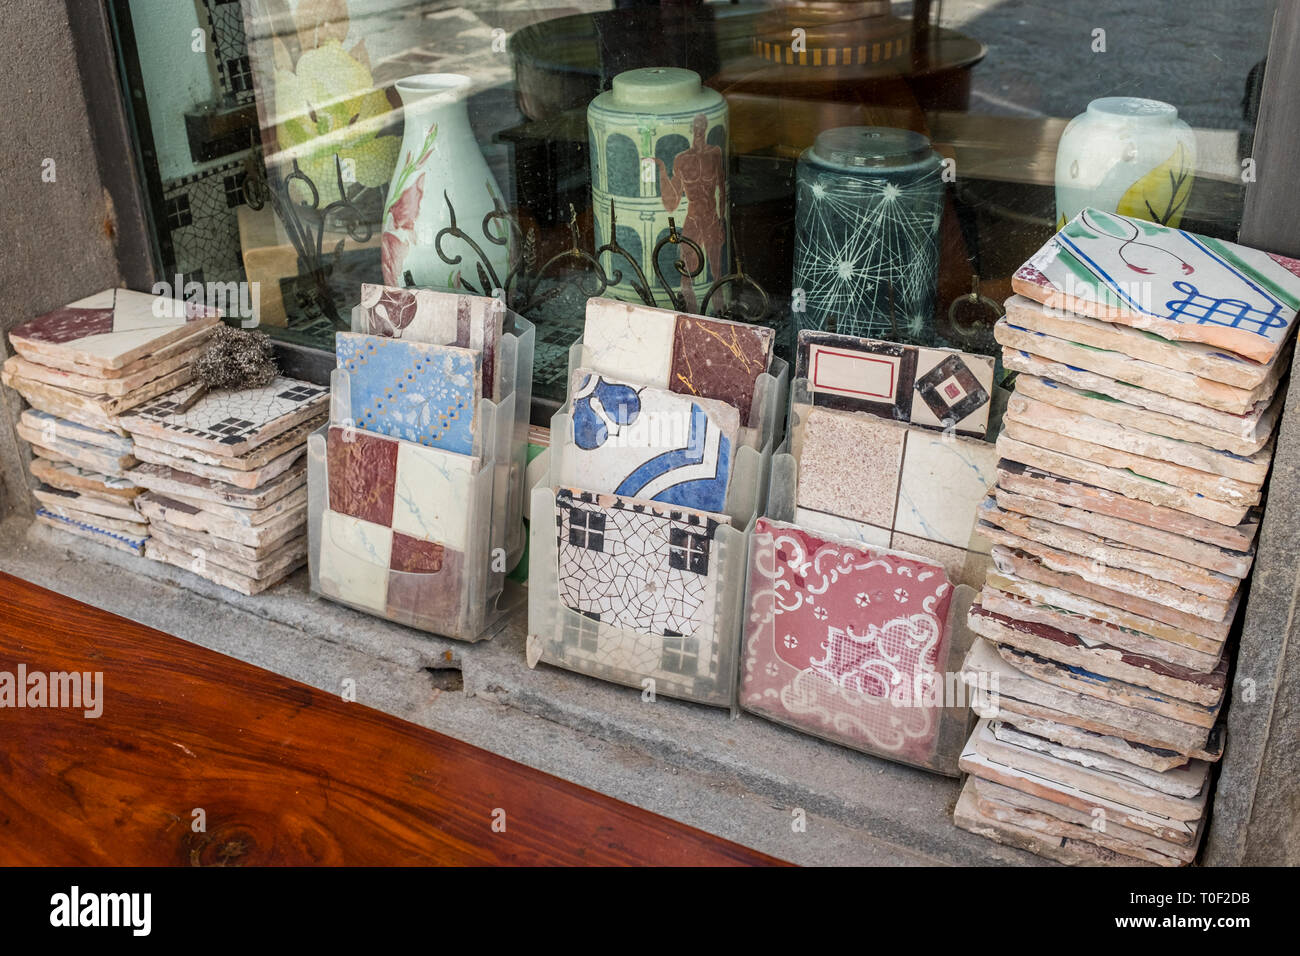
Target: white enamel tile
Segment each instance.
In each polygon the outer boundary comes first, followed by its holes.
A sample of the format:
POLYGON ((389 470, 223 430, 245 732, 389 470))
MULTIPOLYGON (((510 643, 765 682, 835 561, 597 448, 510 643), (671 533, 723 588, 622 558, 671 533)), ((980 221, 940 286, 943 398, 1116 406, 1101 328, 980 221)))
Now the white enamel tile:
POLYGON ((398 449, 392 525, 393 530, 412 536, 439 543, 453 550, 464 551, 468 540, 471 486, 480 459, 403 442, 398 449))
POLYGON ((996 479, 997 452, 994 444, 974 439, 909 429, 905 448, 894 528, 900 532, 963 548, 970 546, 977 508, 996 479))
POLYGON ((392 535, 391 529, 325 509, 322 515, 322 528, 318 575, 323 593, 358 607, 383 612, 386 606, 392 535))
POLYGON ((588 301, 583 338, 589 366, 598 372, 636 382, 667 388, 669 382, 674 338, 676 329, 676 313, 607 299, 592 299, 588 301))
POLYGON ((828 535, 847 541, 874 547, 890 547, 891 534, 890 529, 811 509, 802 507, 796 508, 794 523, 809 530, 828 535))

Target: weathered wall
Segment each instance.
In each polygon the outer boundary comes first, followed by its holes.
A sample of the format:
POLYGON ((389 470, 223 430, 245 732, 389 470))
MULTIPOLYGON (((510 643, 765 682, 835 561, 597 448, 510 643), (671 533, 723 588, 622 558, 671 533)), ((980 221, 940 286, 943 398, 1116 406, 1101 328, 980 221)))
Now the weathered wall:
MULTIPOLYGON (((29 318, 119 282, 113 240, 115 218, 98 169, 83 87, 68 16, 101 16, 98 0, 72 0, 68 3, 0 0, 0 64, 0 103, 0 196, 4 196, 4 250, 0 254, 1 330, 6 331, 29 318), (53 160, 53 181, 42 180, 43 163, 53 160)), ((26 504, 25 454, 15 441, 13 422, 20 402, 7 390, 0 408, 0 513, 26 504)))

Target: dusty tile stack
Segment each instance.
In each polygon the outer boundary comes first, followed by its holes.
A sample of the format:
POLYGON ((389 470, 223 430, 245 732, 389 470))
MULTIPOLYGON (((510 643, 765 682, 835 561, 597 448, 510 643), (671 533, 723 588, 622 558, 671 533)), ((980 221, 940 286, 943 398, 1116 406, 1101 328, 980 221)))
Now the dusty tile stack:
POLYGON ((5 361, 0 378, 34 406, 23 412, 16 431, 33 449, 32 473, 40 483, 35 491, 38 521, 139 555, 148 534, 147 520, 131 504, 140 491, 126 475, 137 463, 131 439, 119 421, 122 414, 191 380, 191 364, 220 320, 215 311, 151 295, 123 290, 108 290, 18 326, 9 335, 15 354, 5 361))
POLYGON ((1221 713, 1230 661, 1225 648, 1239 605, 1239 587, 1250 569, 1266 479, 1300 291, 1300 262, 1124 217, 1086 209, 1016 273, 1006 315, 996 329, 1006 367, 1020 372, 999 439, 998 485, 980 509, 980 530, 993 544, 994 564, 968 622, 981 637, 964 664, 969 680, 986 692, 975 708, 985 717, 968 743, 960 765, 971 774, 955 813, 957 825, 1065 862, 1182 865, 1196 857, 1209 795, 1211 765, 1222 753, 1221 713))
POLYGON ((258 594, 306 563, 306 438, 326 417, 329 388, 279 376, 263 388, 209 392, 183 413, 176 410, 199 386, 193 383, 140 406, 121 418, 121 425, 131 434, 138 463, 125 477, 146 492, 135 503, 151 525, 144 553, 149 558, 178 566, 243 594, 258 594))

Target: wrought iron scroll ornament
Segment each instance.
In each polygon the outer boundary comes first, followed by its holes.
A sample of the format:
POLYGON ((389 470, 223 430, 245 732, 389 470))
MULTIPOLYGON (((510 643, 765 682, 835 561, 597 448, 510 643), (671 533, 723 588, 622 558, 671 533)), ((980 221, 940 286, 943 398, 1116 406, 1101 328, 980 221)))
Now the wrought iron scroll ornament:
POLYGON ((324 248, 326 230, 342 230, 357 244, 368 242, 373 234, 373 227, 365 212, 354 200, 359 190, 354 188, 351 195, 344 181, 341 161, 335 153, 334 162, 338 194, 341 198, 321 208, 318 186, 300 169, 296 158, 292 162, 292 171, 274 186, 269 182, 260 156, 249 157, 243 188, 245 202, 255 211, 261 211, 269 201, 275 214, 283 225, 298 256, 300 274, 309 277, 315 289, 316 303, 335 327, 345 327, 347 323, 340 317, 329 286, 329 274, 343 251, 345 238, 340 237, 327 258, 324 248), (310 195, 310 203, 291 196, 291 188, 296 181, 310 195))
MULTIPOLYGON (((449 223, 435 235, 435 251, 448 266, 463 266, 456 274, 456 282, 471 294, 494 296, 501 289, 506 300, 519 315, 530 316, 571 288, 586 298, 600 296, 628 275, 628 282, 645 305, 658 306, 651 284, 636 258, 613 238, 592 252, 584 250, 575 208, 570 204, 570 246, 541 262, 535 229, 525 232, 498 199, 479 224, 480 236, 474 236, 460 226, 450 196, 444 191, 449 223), (486 253, 484 243, 505 247, 514 236, 516 251, 508 275, 499 276, 486 253), (466 264, 464 254, 450 254, 443 244, 448 238, 464 242, 475 261, 466 264), (609 271, 601 262, 609 254, 609 271)), ((330 291, 329 277, 345 246, 342 236, 327 254, 324 245, 326 232, 342 230, 357 244, 368 242, 375 231, 371 218, 355 201, 359 191, 345 185, 342 162, 334 156, 339 199, 321 207, 319 189, 293 159, 291 172, 276 184, 270 183, 260 156, 249 157, 243 190, 246 203, 256 211, 270 204, 299 257, 299 271, 314 286, 316 303, 336 328, 347 327, 330 291), (311 198, 309 202, 291 195, 294 182, 311 198)), ((764 322, 773 316, 770 297, 758 282, 744 272, 738 257, 735 270, 714 280, 701 300, 697 313, 706 315, 713 306, 720 317, 752 323, 764 322)), ((656 281, 676 311, 697 311, 661 268, 660 252, 669 245, 692 250, 695 268, 689 267, 680 252, 673 261, 676 279, 694 280, 703 271, 705 259, 701 245, 680 231, 671 217, 668 232, 655 246, 652 257, 656 281)), ((611 202, 611 236, 615 236, 616 215, 611 202)), ((407 286, 415 285, 408 269, 404 276, 407 286)))
MULTIPOLYGON (((445 263, 453 267, 463 263, 463 255, 449 255, 442 244, 447 236, 464 242, 476 258, 473 269, 478 285, 466 277, 466 269, 459 270, 456 281, 469 293, 490 296, 502 293, 515 311, 527 317, 569 289, 574 289, 585 298, 602 296, 609 287, 623 282, 624 270, 615 263, 626 263, 629 284, 646 306, 658 305, 652 287, 636 258, 613 238, 591 253, 584 249, 574 207, 570 204, 570 247, 539 262, 535 229, 524 232, 498 199, 481 223, 482 239, 498 246, 507 245, 512 234, 517 240, 518 252, 508 274, 501 282, 478 239, 459 227, 451 197, 444 191, 450 223, 435 235, 435 251, 445 263), (608 253, 612 267, 607 271, 601 260, 608 253)), ((697 310, 704 315, 716 301, 720 317, 757 324, 771 317, 770 296, 753 278, 744 273, 738 259, 736 270, 713 281, 697 310), (722 291, 730 287, 733 293, 728 297, 722 291)), ((670 216, 668 233, 656 244, 652 256, 658 283, 676 311, 696 311, 661 269, 660 252, 667 246, 685 246, 693 251, 695 268, 689 267, 680 252, 672 262, 678 277, 693 281, 704 269, 705 257, 699 243, 681 233, 670 216)), ((611 236, 617 236, 614 203, 610 204, 611 236)), ((405 275, 407 286, 414 285, 409 271, 405 275)))

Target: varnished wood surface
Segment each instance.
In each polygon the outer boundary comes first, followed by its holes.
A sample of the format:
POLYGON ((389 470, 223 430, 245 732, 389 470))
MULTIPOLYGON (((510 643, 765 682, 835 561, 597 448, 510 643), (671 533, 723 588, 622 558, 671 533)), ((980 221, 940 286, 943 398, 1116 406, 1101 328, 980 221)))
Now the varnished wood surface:
POLYGON ((66 598, 0 573, 0 672, 102 671, 103 716, 88 720, 81 710, 0 707, 0 865, 619 864, 711 865, 776 863, 769 857, 447 737, 66 598), (206 814, 206 833, 192 829, 196 807, 206 814), (493 832, 494 810, 505 812, 505 832, 493 832))

